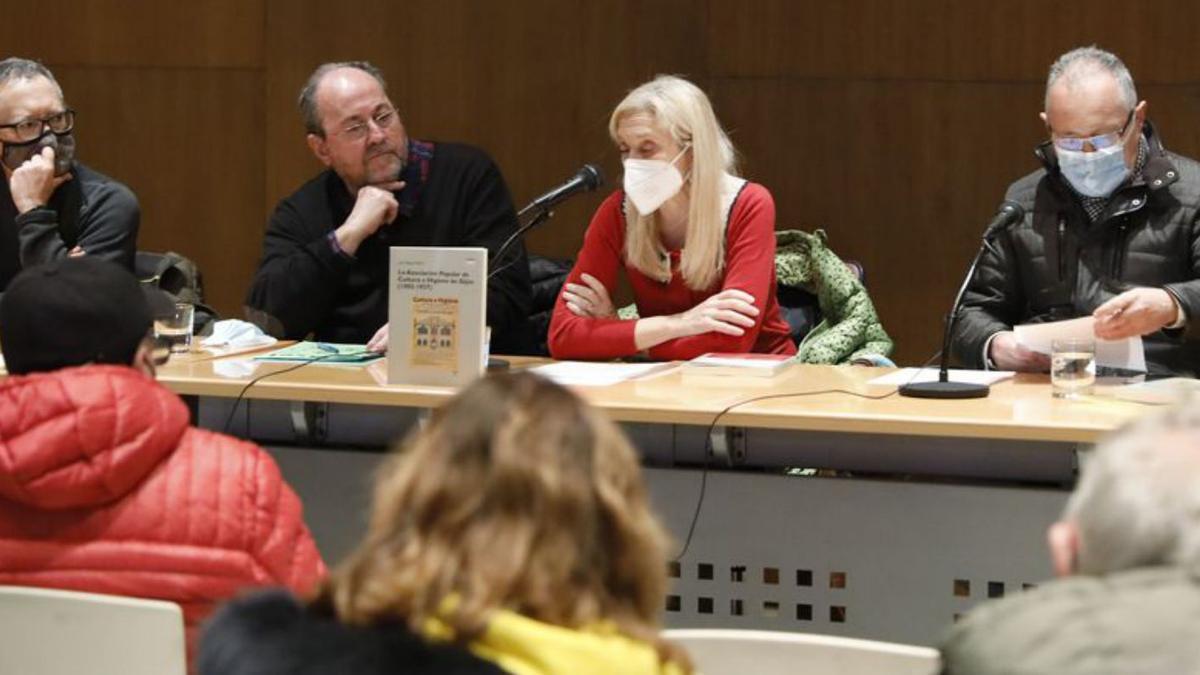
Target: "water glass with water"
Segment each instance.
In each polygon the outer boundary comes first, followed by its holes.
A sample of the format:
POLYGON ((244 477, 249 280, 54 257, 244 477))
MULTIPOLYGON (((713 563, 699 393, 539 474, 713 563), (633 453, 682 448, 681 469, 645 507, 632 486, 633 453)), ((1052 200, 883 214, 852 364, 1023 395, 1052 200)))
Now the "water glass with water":
POLYGON ((194 306, 189 303, 178 302, 174 304, 173 313, 155 318, 154 329, 156 338, 169 344, 171 353, 184 353, 190 351, 194 317, 194 306))
POLYGON ((1054 397, 1071 399, 1090 394, 1096 378, 1095 340, 1082 338, 1052 340, 1051 367, 1052 393, 1054 397))

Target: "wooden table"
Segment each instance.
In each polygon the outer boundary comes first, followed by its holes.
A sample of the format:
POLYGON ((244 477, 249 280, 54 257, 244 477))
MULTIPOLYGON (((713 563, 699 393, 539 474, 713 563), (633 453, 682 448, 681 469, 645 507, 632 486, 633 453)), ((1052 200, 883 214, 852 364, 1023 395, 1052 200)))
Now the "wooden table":
MULTIPOLYGON (((913 399, 893 395, 873 400, 839 392, 881 397, 894 388, 866 384, 887 370, 863 367, 798 365, 774 378, 692 376, 676 369, 607 387, 580 387, 577 391, 616 421, 709 426, 719 413, 724 426, 770 429, 1087 443, 1147 409, 1144 405, 1098 396, 1081 401, 1053 400, 1046 375, 1022 375, 994 386, 988 398, 956 401, 913 399), (780 396, 772 400, 750 401, 761 396, 780 396)), ((451 388, 386 384, 386 358, 366 366, 308 365, 286 372, 297 364, 256 361, 249 357, 230 357, 219 359, 176 361, 160 368, 159 380, 181 395, 236 398, 253 378, 263 378, 244 392, 251 399, 426 408, 438 407, 455 394, 451 388)), ((511 358, 516 369, 530 367, 547 361, 520 357, 511 358)))
MULTIPOLYGON (((658 510, 680 543, 697 520, 693 540, 678 567, 665 617, 668 626, 732 627, 803 631, 931 644, 954 617, 989 595, 1015 592, 1050 575, 1042 535, 1061 510, 1080 458, 1098 437, 1149 408, 1100 396, 1080 401, 1053 400, 1046 376, 1022 376, 997 384, 986 399, 945 401, 902 398, 866 381, 888 371, 859 367, 798 366, 772 379, 695 377, 673 370, 608 387, 577 389, 587 400, 623 424, 646 460, 646 476, 658 510), (756 397, 809 394, 754 401, 756 397)), ((178 361, 160 369, 160 381, 179 393, 224 405, 214 417, 217 426, 234 417, 224 412, 252 379, 267 375, 243 393, 259 409, 324 410, 306 421, 334 419, 357 433, 376 422, 401 418, 399 409, 438 407, 454 394, 448 388, 387 386, 385 362, 359 367, 312 365, 285 372, 291 365, 235 358, 178 361)), ((307 517, 327 558, 337 558, 360 536, 368 480, 381 455, 349 451, 329 434, 322 447, 269 446, 305 502, 307 517)), ((515 358, 514 368, 530 367, 543 361, 515 358)), ((388 439, 403 430, 399 425, 383 429, 388 439)))

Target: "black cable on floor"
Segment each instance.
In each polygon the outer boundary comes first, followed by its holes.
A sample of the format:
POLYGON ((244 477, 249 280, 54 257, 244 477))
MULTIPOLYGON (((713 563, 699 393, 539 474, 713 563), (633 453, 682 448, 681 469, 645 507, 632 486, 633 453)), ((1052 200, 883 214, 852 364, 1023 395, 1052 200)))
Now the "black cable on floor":
MULTIPOLYGON (((332 353, 306 360, 287 368, 281 370, 265 373, 251 380, 242 388, 234 402, 222 430, 222 433, 228 434, 233 419, 239 405, 251 387, 266 378, 294 371, 300 368, 328 358, 339 356, 339 354, 332 353)), ((247 436, 249 436, 249 405, 247 402, 247 436)))

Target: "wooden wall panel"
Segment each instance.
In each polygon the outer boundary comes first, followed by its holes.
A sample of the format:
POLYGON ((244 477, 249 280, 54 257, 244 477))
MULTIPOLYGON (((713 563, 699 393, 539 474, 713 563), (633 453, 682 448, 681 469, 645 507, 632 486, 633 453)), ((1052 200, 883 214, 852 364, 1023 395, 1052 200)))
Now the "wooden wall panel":
POLYGON ((139 197, 143 215, 138 248, 145 250, 174 250, 194 259, 203 271, 208 299, 225 315, 240 316, 242 299, 257 258, 261 240, 260 231, 251 225, 260 221, 264 170, 262 84, 259 72, 219 69, 173 70, 57 68, 56 75, 78 113, 77 132, 81 160, 129 185, 139 197))
POLYGON ((1186 50, 1200 39, 1196 5, 1188 1, 1132 5, 1125 0, 1077 0, 1050 3, 1043 0, 968 1, 942 0, 847 0, 840 2, 797 2, 793 0, 709 0, 706 46, 707 68, 711 76, 769 79, 789 78, 1002 81, 1043 81, 1051 61, 1073 47, 1096 43, 1121 55, 1140 82, 1175 82, 1200 80, 1200 62, 1187 56, 1186 50))
POLYGON ((236 68, 260 68, 262 64, 264 0, 190 0, 186 2, 164 2, 160 0, 61 0, 54 2, 16 2, 5 2, 0 21, 0 41, 5 56, 16 55, 39 59, 49 64, 89 67, 113 66, 157 68, 189 67, 236 68))
POLYGON ((911 77, 916 73, 944 73, 950 58, 945 40, 941 38, 944 13, 953 0, 848 0, 836 2, 798 2, 787 0, 756 0, 750 3, 733 0, 709 0, 706 44, 707 70, 712 77, 738 77, 764 79, 811 77, 830 79, 899 77, 911 77))

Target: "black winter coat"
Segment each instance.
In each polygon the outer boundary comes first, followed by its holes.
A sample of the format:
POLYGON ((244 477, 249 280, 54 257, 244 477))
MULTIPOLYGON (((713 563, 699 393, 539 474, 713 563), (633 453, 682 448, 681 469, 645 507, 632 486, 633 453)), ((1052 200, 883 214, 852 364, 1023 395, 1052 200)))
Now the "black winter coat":
POLYGON ((273 589, 230 602, 212 617, 202 637, 197 664, 199 675, 501 675, 505 671, 457 646, 432 644, 415 635, 400 622, 364 627, 348 627, 320 611, 300 604, 294 597, 283 591, 273 589))
POLYGON ((1142 171, 1115 192, 1105 210, 1093 224, 1059 170, 1053 149, 1048 142, 1036 149, 1044 167, 1011 185, 1005 197, 1025 207, 1025 219, 994 238, 995 245, 985 252, 976 275, 967 292, 953 345, 957 356, 970 367, 983 368, 983 348, 989 336, 1018 324, 1046 322, 1085 316, 1117 294, 1134 287, 1162 287, 1178 300, 1189 321, 1183 329, 1159 331, 1144 337, 1147 366, 1152 375, 1196 376, 1200 371, 1200 226, 1197 221, 1200 204, 1200 163, 1165 150, 1149 122, 1143 129, 1150 151, 1142 171))

